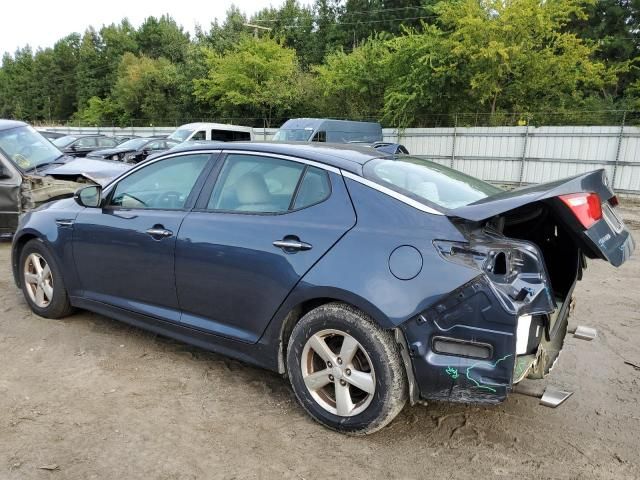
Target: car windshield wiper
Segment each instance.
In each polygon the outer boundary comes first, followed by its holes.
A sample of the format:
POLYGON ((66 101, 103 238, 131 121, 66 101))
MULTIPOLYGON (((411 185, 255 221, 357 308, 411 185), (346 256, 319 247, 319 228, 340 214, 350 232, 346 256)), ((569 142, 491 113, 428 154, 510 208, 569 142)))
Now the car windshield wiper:
POLYGON ((64 154, 62 154, 60 155, 54 159, 48 162, 44 162, 40 164, 36 165, 25 170, 27 172, 37 172, 39 168, 40 169, 59 162, 57 161, 64 157, 64 154))

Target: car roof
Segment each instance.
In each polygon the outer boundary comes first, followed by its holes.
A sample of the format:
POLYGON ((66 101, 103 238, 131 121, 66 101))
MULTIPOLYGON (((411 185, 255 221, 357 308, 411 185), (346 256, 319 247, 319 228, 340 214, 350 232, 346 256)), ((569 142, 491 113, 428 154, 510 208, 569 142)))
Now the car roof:
POLYGON ((12 120, 0 119, 0 130, 5 130, 19 127, 23 126, 27 126, 28 124, 24 122, 12 120))
POLYGON ((68 133, 64 136, 77 137, 77 138, 86 137, 105 137, 108 135, 98 133, 94 134, 76 133, 68 133))
POLYGON ((215 123, 205 122, 195 122, 197 123, 192 123, 180 125, 176 130, 185 129, 194 129, 194 130, 202 128, 213 128, 230 130, 243 131, 252 131, 254 128, 250 127, 238 125, 228 124, 215 123))
POLYGON ((206 144, 191 144, 175 147, 171 151, 161 155, 162 156, 185 152, 218 149, 226 151, 249 151, 257 153, 268 153, 292 156, 314 161, 362 175, 362 165, 373 158, 382 158, 388 155, 371 147, 351 144, 338 144, 311 142, 224 142, 206 144))

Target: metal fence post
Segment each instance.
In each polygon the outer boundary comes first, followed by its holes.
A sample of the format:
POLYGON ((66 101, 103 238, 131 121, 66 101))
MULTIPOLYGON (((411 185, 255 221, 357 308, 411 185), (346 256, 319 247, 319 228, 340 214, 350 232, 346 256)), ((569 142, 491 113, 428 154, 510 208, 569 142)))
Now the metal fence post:
POLYGON ((454 168, 455 156, 456 149, 457 129, 458 120, 458 116, 456 113, 454 121, 454 126, 452 144, 452 148, 450 166, 452 168, 454 168))
POLYGON ((621 146, 624 138, 624 131, 627 111, 623 112, 622 120, 618 137, 618 141, 616 151, 614 167, 612 176, 611 187, 614 191, 615 190, 617 170, 618 168, 620 154, 621 150, 621 146))
POLYGON ((519 185, 523 185, 524 173, 528 142, 529 118, 527 116, 525 130, 524 134, 523 145, 521 161, 519 179, 519 185))

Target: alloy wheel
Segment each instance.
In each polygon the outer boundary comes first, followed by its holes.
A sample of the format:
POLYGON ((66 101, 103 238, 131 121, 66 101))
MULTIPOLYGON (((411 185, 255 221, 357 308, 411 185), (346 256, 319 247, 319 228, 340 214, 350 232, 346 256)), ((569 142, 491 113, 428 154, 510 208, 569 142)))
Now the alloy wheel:
POLYGON ((32 253, 27 257, 24 267, 24 278, 26 289, 31 300, 38 308, 47 308, 52 301, 54 289, 52 272, 46 260, 39 253, 32 253))
POLYGON ((343 331, 331 329, 318 331, 308 339, 303 349, 301 361, 302 376, 306 387, 313 398, 322 408, 331 413, 339 416, 350 417, 362 413, 372 401, 376 389, 375 372, 370 357, 364 348, 355 338, 343 331))

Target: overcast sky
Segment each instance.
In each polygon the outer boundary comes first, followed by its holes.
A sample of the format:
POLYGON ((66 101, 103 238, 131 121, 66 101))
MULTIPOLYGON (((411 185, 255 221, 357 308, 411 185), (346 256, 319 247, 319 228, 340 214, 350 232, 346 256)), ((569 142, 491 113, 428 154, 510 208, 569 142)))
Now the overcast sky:
MULTIPOLYGON (((7 51, 12 53, 18 48, 28 44, 35 50, 39 47, 45 48, 51 46, 59 39, 73 32, 83 32, 89 26, 100 27, 104 24, 118 22, 126 16, 137 28, 147 16, 158 16, 168 13, 189 32, 193 33, 195 24, 200 24, 206 31, 214 19, 223 20, 229 7, 234 4, 246 13, 250 14, 265 7, 281 5, 285 0, 211 0, 207 1, 153 0, 103 0, 98 2, 90 0, 12 0, 1 3, 0 26, 0 55, 7 51)), ((300 2, 308 5, 309 0, 300 2)))

